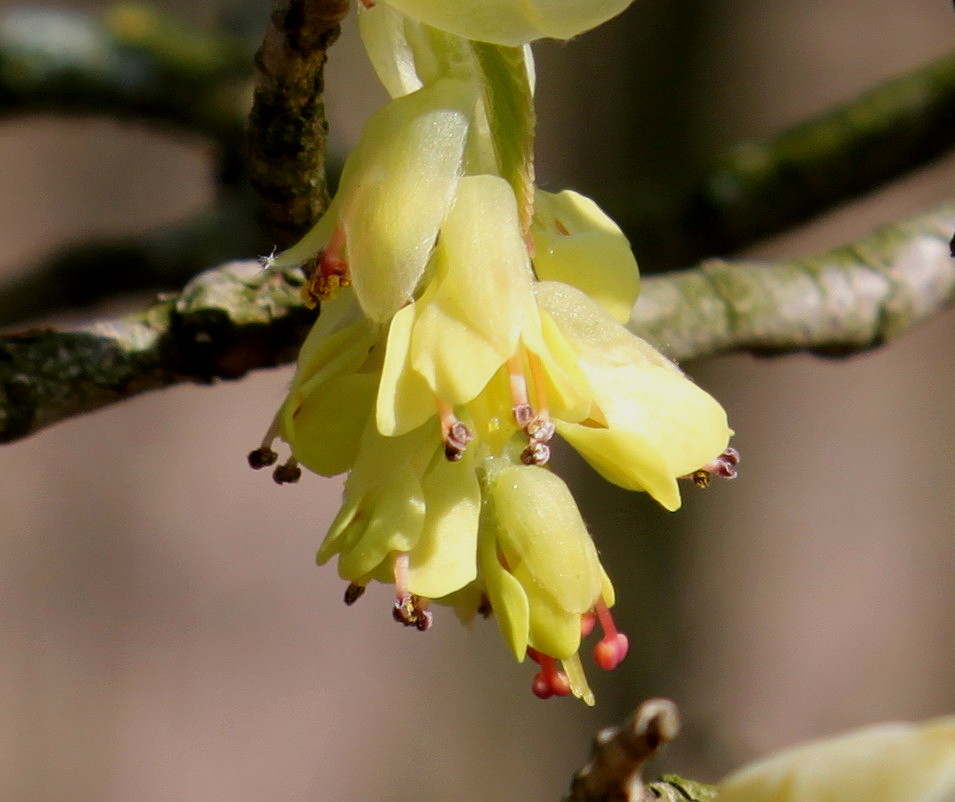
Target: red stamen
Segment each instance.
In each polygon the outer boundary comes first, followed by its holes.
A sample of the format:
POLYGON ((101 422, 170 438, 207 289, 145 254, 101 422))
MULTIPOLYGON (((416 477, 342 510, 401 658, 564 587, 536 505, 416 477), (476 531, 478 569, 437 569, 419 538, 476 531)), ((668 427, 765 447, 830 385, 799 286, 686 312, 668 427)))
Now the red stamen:
POLYGON ((344 227, 339 225, 334 230, 326 246, 319 257, 313 273, 302 290, 302 296, 307 306, 313 308, 320 302, 334 297, 338 290, 351 285, 351 280, 348 263, 344 256, 346 237, 344 227))
POLYGON ((528 654, 540 666, 541 670, 534 678, 532 684, 532 691, 538 698, 545 699, 555 696, 568 696, 571 692, 570 682, 566 674, 557 668, 557 661, 552 657, 543 654, 529 647, 528 654))
POLYGON ((595 605, 596 616, 604 633, 604 637, 595 645, 593 654, 596 664, 605 670, 614 670, 626 656, 629 649, 629 641, 626 635, 617 631, 614 621, 607 605, 601 597, 595 605))
POLYGON ((587 613, 581 616, 581 637, 585 638, 591 634, 596 624, 596 617, 594 613, 587 613))

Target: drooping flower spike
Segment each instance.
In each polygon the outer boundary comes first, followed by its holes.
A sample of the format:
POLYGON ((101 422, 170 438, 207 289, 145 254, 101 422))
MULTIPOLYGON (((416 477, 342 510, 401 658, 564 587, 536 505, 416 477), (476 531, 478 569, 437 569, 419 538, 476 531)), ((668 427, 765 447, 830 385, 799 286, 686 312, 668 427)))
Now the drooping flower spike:
MULTIPOLYGON (((351 605, 372 580, 395 585, 394 618, 422 632, 432 626, 432 602, 451 605, 463 619, 493 613, 514 655, 539 665, 531 687, 539 697, 573 694, 594 703, 577 650, 597 623, 603 633, 592 650, 595 664, 615 669, 630 646, 613 622, 614 591, 570 492, 548 466, 552 438, 559 433, 612 483, 649 493, 670 510, 680 506, 679 477, 705 485, 712 475, 732 476, 738 456, 726 447, 730 434, 722 407, 661 355, 623 327, 640 287, 635 261, 623 233, 592 201, 572 192, 546 194, 532 186, 533 68, 528 50, 462 38, 442 17, 450 3, 397 1, 370 7, 362 16, 363 39, 392 101, 371 119, 342 176, 339 192, 321 222, 297 245, 269 262, 278 267, 307 266, 306 301, 322 301, 321 315, 302 348, 291 387, 261 446, 249 456, 254 468, 276 463, 275 439, 283 439, 293 454, 273 474, 280 484, 298 479, 300 465, 324 476, 348 472, 343 504, 317 554, 320 564, 335 558, 351 605)), ((453 6, 471 38, 516 44, 539 35, 570 35, 626 6, 623 2, 496 2, 453 6)))

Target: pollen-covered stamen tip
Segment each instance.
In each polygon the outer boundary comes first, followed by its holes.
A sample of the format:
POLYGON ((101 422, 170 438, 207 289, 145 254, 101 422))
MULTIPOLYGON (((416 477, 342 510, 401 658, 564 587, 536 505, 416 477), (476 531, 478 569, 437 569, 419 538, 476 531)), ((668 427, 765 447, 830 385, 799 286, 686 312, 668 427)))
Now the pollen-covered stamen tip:
POLYGON ((405 626, 412 626, 423 632, 431 628, 433 621, 433 614, 423 606, 425 601, 412 594, 407 593, 396 596, 392 613, 395 620, 405 626))
POLYGON ((738 474, 737 467, 740 461, 740 453, 733 447, 726 449, 719 457, 692 473, 690 477, 696 486, 702 488, 708 487, 713 477, 725 479, 735 479, 738 474))
POLYGON ((541 466, 546 464, 550 458, 550 448, 544 443, 531 441, 527 447, 521 452, 521 460, 523 464, 541 466))
POLYGON ((394 569, 396 596, 392 613, 395 620, 406 626, 413 626, 419 631, 427 631, 432 626, 432 613, 426 609, 428 600, 420 597, 409 592, 408 585, 409 555, 404 552, 396 556, 394 569))
POLYGON ((351 606, 361 598, 364 594, 366 589, 366 585, 361 585, 353 582, 348 585, 344 594, 344 602, 347 606, 351 606))
POLYGON ((316 261, 309 279, 301 290, 302 297, 308 307, 313 309, 319 302, 332 299, 339 290, 352 285, 348 262, 344 255, 346 240, 345 230, 340 224, 334 230, 327 244, 316 261))
POLYGON ((474 434, 469 427, 455 416, 450 405, 438 400, 438 410, 445 450, 445 456, 448 461, 456 462, 462 459, 468 445, 474 438, 474 434))
POLYGON ((284 463, 277 466, 273 472, 273 479, 278 484, 288 484, 298 482, 301 477, 302 472, 296 459, 293 456, 284 463))
POLYGON ((571 692, 570 681, 565 673, 557 668, 557 662, 554 658, 541 653, 532 648, 528 648, 528 655, 539 665, 541 670, 535 676, 532 683, 532 691, 538 698, 545 699, 555 696, 568 696, 571 692))
POLYGON ((251 468, 258 470, 272 465, 278 460, 278 454, 274 451, 272 447, 275 441, 279 436, 279 417, 277 414, 271 422, 267 431, 261 442, 260 446, 249 453, 247 459, 251 468))
POLYGON ((272 465, 278 460, 278 454, 268 446, 262 446, 248 453, 248 464, 255 470, 259 470, 272 465))
POLYGON ((625 634, 618 632, 609 609, 601 597, 597 602, 594 609, 598 620, 604 633, 603 638, 595 645, 593 654, 595 663, 605 670, 614 670, 626 656, 629 649, 629 640, 625 634))

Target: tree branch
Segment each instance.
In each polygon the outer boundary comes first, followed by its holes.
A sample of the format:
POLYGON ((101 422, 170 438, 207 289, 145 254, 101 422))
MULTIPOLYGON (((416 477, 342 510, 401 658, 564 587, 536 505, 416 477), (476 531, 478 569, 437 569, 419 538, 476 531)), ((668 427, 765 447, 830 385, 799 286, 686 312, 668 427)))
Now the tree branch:
POLYGON ((732 350, 744 350, 767 355, 803 350, 826 356, 840 356, 879 346, 926 319, 955 300, 955 268, 948 245, 955 222, 955 202, 949 202, 933 212, 911 220, 882 227, 867 239, 814 257, 778 263, 707 260, 698 268, 645 279, 629 327, 677 361, 705 357, 732 350))
MULTIPOLYGON (((772 264, 710 261, 695 269, 646 279, 630 326, 680 361, 737 349, 769 354, 805 350, 827 355, 852 353, 883 344, 955 301, 955 268, 947 243, 955 213, 955 202, 922 217, 884 228, 867 239, 812 259, 772 264)), ((255 262, 236 262, 202 273, 175 298, 158 303, 138 315, 68 331, 38 330, 0 337, 0 443, 13 441, 69 416, 96 409, 146 391, 186 381, 202 382, 237 378, 254 369, 291 362, 314 316, 302 307, 299 290, 304 278, 299 274, 266 273, 255 262)))
POLYGON ((9 9, 0 19, 0 117, 28 113, 63 113, 96 114, 138 118, 207 136, 228 150, 240 147, 244 129, 251 48, 243 40, 197 30, 144 6, 120 5, 106 11, 100 19, 72 11, 25 8, 9 9))
POLYGON ((348 0, 276 0, 269 28, 256 58, 257 76, 253 106, 249 119, 249 173, 253 185, 263 199, 279 245, 283 247, 293 244, 317 221, 327 205, 325 166, 327 126, 322 98, 326 52, 339 35, 339 24, 349 8, 348 0))
POLYGON ((664 209, 658 204, 628 215, 625 211, 616 217, 638 250, 637 256, 656 270, 686 265, 713 254, 726 255, 818 216, 841 203, 871 191, 917 167, 925 165, 955 147, 955 52, 923 67, 885 83, 817 117, 798 124, 767 141, 738 144, 704 170, 689 193, 664 209))
POLYGON ((588 763, 574 775, 569 793, 561 802, 650 802, 659 798, 667 802, 711 802, 718 790, 715 786, 684 779, 675 775, 665 775, 658 781, 646 785, 642 776, 646 765, 665 745, 680 733, 680 717, 676 705, 668 699, 651 699, 642 703, 621 725, 601 730, 594 739, 588 763))
POLYGON ((235 262, 199 275, 175 298, 162 301, 135 316, 98 322, 86 327, 64 331, 41 329, 0 337, 0 443, 15 440, 65 418, 102 407, 146 391, 188 381, 206 383, 218 379, 236 379, 253 369, 291 362, 315 315, 303 307, 298 291, 304 279, 299 275, 265 271, 255 262, 235 262))
POLYGON ((219 197, 213 205, 179 222, 135 235, 106 237, 66 245, 25 273, 0 282, 0 327, 7 327, 25 320, 36 319, 61 309, 83 307, 123 293, 176 290, 198 273, 212 265, 246 257, 251 253, 267 253, 273 246, 262 227, 260 202, 248 186, 220 188, 219 197))

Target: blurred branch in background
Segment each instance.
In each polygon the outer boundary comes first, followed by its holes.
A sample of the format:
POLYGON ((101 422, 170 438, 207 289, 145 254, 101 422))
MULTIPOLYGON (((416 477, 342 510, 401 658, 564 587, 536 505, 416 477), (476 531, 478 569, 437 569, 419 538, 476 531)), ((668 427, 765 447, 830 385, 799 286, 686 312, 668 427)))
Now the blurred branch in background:
MULTIPOLYGON (((804 350, 825 354, 848 354, 881 345, 955 301, 955 264, 950 256, 948 242, 955 204, 947 204, 932 214, 881 229, 867 239, 814 258, 773 263, 711 261, 693 269, 645 279, 631 327, 673 357, 684 360, 735 350, 770 353, 804 350)), ((111 404, 143 392, 181 382, 239 378, 250 370, 290 362, 314 315, 303 308, 299 292, 303 276, 264 271, 257 262, 239 262, 212 269, 194 279, 175 299, 164 300, 137 315, 67 331, 41 330, 0 337, 0 442, 10 442, 70 416, 111 404)))
POLYGON ((209 138, 225 151, 242 151, 249 86, 252 48, 242 39, 197 30, 158 10, 138 5, 116 5, 98 17, 71 11, 21 7, 8 10, 0 19, 0 118, 39 113, 97 114, 123 119, 136 118, 209 138))
POLYGON ((813 119, 804 121, 765 141, 738 144, 705 169, 686 194, 669 207, 654 206, 628 218, 625 211, 618 220, 634 244, 639 258, 656 270, 687 265, 711 255, 727 255, 821 215, 844 202, 878 189, 883 185, 944 155, 955 146, 955 52, 885 83, 813 119))

